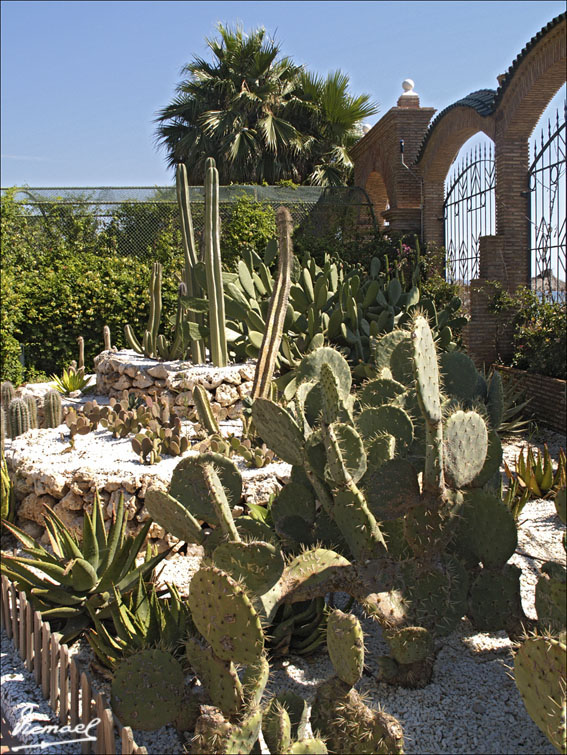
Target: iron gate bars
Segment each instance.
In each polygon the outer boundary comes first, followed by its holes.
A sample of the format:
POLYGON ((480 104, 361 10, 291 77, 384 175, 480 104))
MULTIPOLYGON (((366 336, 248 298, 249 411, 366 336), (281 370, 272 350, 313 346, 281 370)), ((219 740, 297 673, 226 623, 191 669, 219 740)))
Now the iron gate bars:
POLYGON ((446 193, 443 210, 446 258, 446 279, 451 282, 460 282, 468 285, 471 280, 479 277, 479 237, 494 234, 495 222, 495 167, 492 143, 477 145, 462 158, 448 176, 446 193))
POLYGON ((538 293, 542 299, 557 301, 565 301, 566 289, 566 152, 566 122, 564 109, 564 118, 561 124, 559 120, 559 111, 556 112, 555 123, 550 118, 539 134, 539 150, 537 137, 533 142, 534 156, 528 175, 531 238, 530 242, 531 278, 532 289, 538 293))

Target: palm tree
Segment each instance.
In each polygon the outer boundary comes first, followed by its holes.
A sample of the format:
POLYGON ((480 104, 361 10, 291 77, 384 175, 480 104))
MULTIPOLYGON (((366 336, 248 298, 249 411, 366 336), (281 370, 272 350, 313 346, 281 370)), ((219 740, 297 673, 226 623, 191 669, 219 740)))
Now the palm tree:
POLYGON ((309 135, 309 153, 305 166, 306 172, 306 182, 313 185, 334 186, 347 184, 352 175, 353 164, 348 151, 360 137, 360 123, 378 112, 377 104, 371 102, 368 95, 353 96, 348 93, 349 81, 348 76, 339 71, 330 74, 325 78, 303 71, 300 75, 301 100, 304 108, 303 116, 305 120, 300 128, 304 134, 309 135))
POLYGON ((244 34, 241 28, 231 29, 219 23, 220 39, 205 40, 213 55, 212 64, 198 57, 181 70, 187 77, 177 86, 177 93, 172 102, 158 113, 157 143, 166 149, 169 167, 184 161, 190 183, 202 183, 206 157, 215 157, 221 183, 274 183, 283 179, 325 186, 346 184, 352 174, 352 162, 347 151, 360 136, 355 127, 378 110, 366 94, 356 97, 348 94, 349 78, 338 70, 325 79, 307 72, 288 57, 280 57, 280 46, 272 39, 267 39, 263 28, 244 34))
POLYGON ((168 164, 172 166, 181 161, 186 164, 190 183, 202 183, 205 159, 210 156, 216 159, 221 182, 273 183, 281 179, 301 180, 294 159, 306 149, 305 140, 289 119, 296 106, 298 82, 302 69, 287 57, 279 58, 280 48, 273 40, 266 39, 266 29, 258 29, 247 35, 239 28, 232 30, 219 23, 220 38, 206 41, 215 58, 212 64, 198 57, 181 71, 189 76, 179 84, 174 100, 158 114, 157 140, 167 151, 168 164))

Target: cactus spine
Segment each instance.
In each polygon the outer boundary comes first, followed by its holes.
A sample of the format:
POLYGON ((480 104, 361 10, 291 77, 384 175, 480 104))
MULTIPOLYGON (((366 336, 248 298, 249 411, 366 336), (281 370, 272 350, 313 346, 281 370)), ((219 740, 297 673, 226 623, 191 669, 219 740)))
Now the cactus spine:
POLYGON ((207 158, 206 162, 205 183, 205 226, 204 230, 205 248, 205 262, 209 311, 209 327, 210 331, 209 342, 211 359, 214 365, 220 367, 226 366, 228 362, 228 356, 225 329, 225 312, 220 251, 219 179, 214 158, 207 158))
POLYGON ((29 409, 25 401, 19 398, 15 398, 10 402, 9 409, 10 432, 12 439, 26 432, 30 429, 30 416, 29 409))
POLYGON ((269 398, 269 390, 282 337, 291 283, 291 273, 293 262, 293 253, 291 237, 292 229, 292 218, 286 207, 280 207, 275 215, 278 229, 278 241, 279 255, 277 280, 271 297, 265 329, 254 377, 252 392, 252 398, 262 397, 269 398))
MULTIPOLYGON (((176 179, 177 197, 181 213, 181 225, 185 260, 183 276, 187 296, 198 297, 201 292, 195 277, 195 270, 198 260, 195 243, 186 168, 181 162, 177 167, 176 179)), ((205 363, 205 346, 203 340, 191 340, 191 353, 193 362, 197 364, 205 363)), ((189 311, 187 320, 199 324, 200 316, 189 311)))
POLYGON ((62 407, 61 396, 56 390, 50 390, 45 394, 43 407, 44 413, 44 421, 45 427, 58 427, 62 422, 62 407))

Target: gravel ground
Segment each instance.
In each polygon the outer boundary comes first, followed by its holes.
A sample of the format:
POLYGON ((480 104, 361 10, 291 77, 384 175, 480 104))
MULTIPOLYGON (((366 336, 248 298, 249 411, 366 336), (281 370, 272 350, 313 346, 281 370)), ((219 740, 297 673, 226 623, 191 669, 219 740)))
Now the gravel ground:
MULTIPOLYGON (((365 634, 367 674, 356 687, 367 695, 369 702, 396 716, 403 726, 407 753, 491 753, 498 754, 533 753, 553 753, 554 749, 528 716, 509 671, 512 661, 512 644, 504 632, 478 633, 465 618, 456 631, 444 640, 436 660, 432 682, 424 689, 408 690, 376 682, 377 657, 387 651, 378 624, 360 617, 365 634)), ((535 618, 533 599, 538 567, 543 559, 565 560, 560 534, 563 528, 550 501, 539 500, 528 503, 520 516, 519 547, 511 561, 522 568, 522 600, 526 614, 535 618)), ((51 715, 31 675, 26 672, 10 641, 2 634, 2 704, 9 722, 13 725, 24 702, 35 701, 40 705, 38 717, 51 715)), ((332 675, 332 668, 325 651, 308 658, 292 656, 273 666, 267 694, 291 688, 311 701, 318 683, 332 675)), ((166 561, 159 579, 165 582, 175 581, 186 594, 191 575, 199 565, 200 549, 194 548, 185 557, 178 556, 166 561)), ((183 753, 183 742, 172 727, 165 727, 155 733, 135 732, 136 743, 145 745, 150 753, 183 753)), ((530 444, 542 448, 545 441, 555 459, 560 446, 565 447, 565 435, 547 434, 536 438, 530 438, 530 444)), ((526 438, 505 443, 505 458, 511 466, 526 438)), ((88 668, 91 657, 88 645, 81 642, 74 651, 80 664, 88 668)), ((95 674, 94 681, 97 688, 108 693, 109 688, 106 680, 95 674)), ((66 752, 62 747, 46 752, 66 752)))

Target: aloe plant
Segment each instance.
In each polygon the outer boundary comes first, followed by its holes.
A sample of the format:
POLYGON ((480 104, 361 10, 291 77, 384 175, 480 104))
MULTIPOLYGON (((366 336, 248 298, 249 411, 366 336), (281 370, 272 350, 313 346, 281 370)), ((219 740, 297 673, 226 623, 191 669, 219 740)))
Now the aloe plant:
POLYGON ((521 450, 515 462, 515 472, 511 471, 508 464, 504 462, 505 473, 512 484, 516 483, 520 494, 527 490, 530 498, 550 498, 560 489, 567 485, 567 474, 565 450, 560 448, 557 468, 554 473, 552 459, 546 443, 542 452, 532 447, 521 450))
POLYGON ((4 527, 22 543, 26 556, 3 556, 0 572, 17 584, 45 620, 62 620, 62 642, 70 642, 92 623, 92 612, 101 617, 107 616, 116 593, 127 593, 135 589, 140 577, 148 578, 153 570, 168 554, 170 549, 153 556, 149 545, 143 563, 136 567, 136 561, 152 523, 148 521, 135 537, 126 536, 126 514, 123 495, 119 500, 109 531, 106 532, 100 497, 96 494, 92 514, 84 512, 82 538, 76 537, 54 512, 47 507, 44 520, 53 553, 49 552, 40 544, 15 525, 4 520, 4 527))
POLYGON ((187 605, 182 599, 174 585, 167 585, 169 597, 161 597, 154 585, 147 586, 140 575, 136 591, 123 596, 114 588, 114 601, 110 606, 111 622, 102 621, 93 609, 89 607, 94 626, 88 632, 86 637, 97 659, 106 667, 114 669, 122 659, 137 651, 150 648, 182 652, 182 643, 188 633, 194 630, 187 605))
POLYGON ((77 368, 73 363, 68 368, 63 370, 62 376, 51 375, 51 379, 55 384, 55 389, 63 395, 68 395, 76 391, 83 391, 91 385, 91 377, 85 377, 84 371, 84 367, 77 368))

